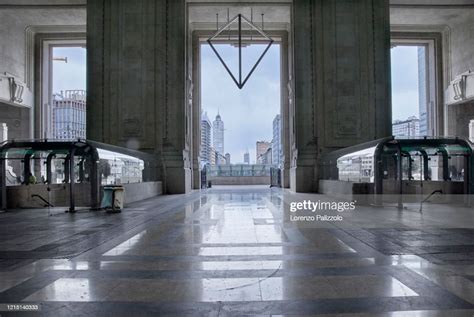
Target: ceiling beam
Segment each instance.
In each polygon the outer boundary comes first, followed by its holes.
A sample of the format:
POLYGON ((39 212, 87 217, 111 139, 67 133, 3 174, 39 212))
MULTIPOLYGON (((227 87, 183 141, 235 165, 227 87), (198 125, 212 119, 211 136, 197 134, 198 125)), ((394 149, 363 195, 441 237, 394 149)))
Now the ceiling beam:
POLYGON ((462 7, 474 7, 474 0, 390 0, 390 6, 393 7, 437 7, 448 8, 457 7, 455 8, 462 7))

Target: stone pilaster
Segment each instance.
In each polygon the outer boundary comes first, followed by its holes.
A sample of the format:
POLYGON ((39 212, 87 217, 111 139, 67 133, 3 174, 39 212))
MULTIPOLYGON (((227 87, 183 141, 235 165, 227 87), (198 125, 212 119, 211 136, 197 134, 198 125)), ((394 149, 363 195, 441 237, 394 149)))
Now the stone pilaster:
POLYGON ((296 191, 317 191, 318 183, 318 158, 322 153, 384 137, 391 134, 390 61, 389 0, 376 1, 368 0, 294 0, 294 39, 293 43, 294 61, 294 136, 289 138, 292 143, 291 188, 296 191))
POLYGON ((185 31, 186 27, 185 0, 139 0, 133 1, 91 0, 88 3, 88 119, 87 134, 89 139, 135 149, 155 154, 157 162, 152 162, 146 171, 148 180, 163 180, 165 193, 184 193, 191 189, 190 142, 189 109, 186 105, 186 96, 185 31))

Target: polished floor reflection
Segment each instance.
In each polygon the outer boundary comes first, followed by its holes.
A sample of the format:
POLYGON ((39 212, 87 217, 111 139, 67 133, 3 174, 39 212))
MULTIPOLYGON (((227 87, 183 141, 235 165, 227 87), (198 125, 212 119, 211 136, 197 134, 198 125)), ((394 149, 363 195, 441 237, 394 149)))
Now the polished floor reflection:
POLYGON ((402 212, 392 208, 358 207, 341 222, 298 223, 288 220, 289 203, 304 200, 332 200, 326 196, 295 194, 281 189, 229 187, 176 196, 165 196, 135 204, 119 214, 81 212, 73 216, 59 212, 50 217, 38 210, 25 210, 0 214, 0 303, 40 303, 42 311, 31 315, 58 316, 109 316, 176 315, 180 316, 277 315, 357 316, 474 316, 474 217, 471 209, 442 205, 432 205, 423 215, 410 208, 402 212))

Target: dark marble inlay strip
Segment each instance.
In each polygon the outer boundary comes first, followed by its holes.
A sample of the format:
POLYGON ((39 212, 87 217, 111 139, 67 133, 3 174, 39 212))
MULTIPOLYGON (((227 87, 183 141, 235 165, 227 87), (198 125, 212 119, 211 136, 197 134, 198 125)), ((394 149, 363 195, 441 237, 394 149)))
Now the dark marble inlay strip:
POLYGON ((289 261, 290 260, 300 260, 323 259, 355 258, 366 258, 371 256, 352 252, 350 253, 324 253, 308 255, 300 254, 272 255, 227 255, 205 256, 195 255, 197 256, 189 255, 190 256, 184 255, 155 256, 149 255, 127 255, 105 256, 100 257, 100 260, 113 261, 158 261, 162 260, 183 261, 191 261, 195 262, 200 261, 256 261, 279 260, 289 261))
MULTIPOLYGON (((193 202, 199 199, 199 193, 194 193, 181 200, 175 200, 169 203, 169 198, 161 197, 136 204, 150 207, 140 212, 135 212, 126 208, 122 214, 112 216, 98 212, 83 212, 73 215, 66 215, 62 214, 51 217, 41 217, 30 211, 17 211, 0 216, 0 229, 0 233, 11 232, 15 234, 19 232, 29 232, 38 237, 51 232, 66 231, 67 234, 58 235, 56 240, 51 241, 48 237, 47 243, 37 247, 32 251, 0 251, 0 259, 16 259, 23 260, 24 265, 33 259, 55 259, 72 258, 96 247, 139 226, 147 226, 153 223, 162 223, 171 216, 176 215, 180 209, 178 207, 184 204, 193 202), (94 233, 86 234, 90 228, 95 228, 99 226, 105 229, 101 230, 94 230, 94 233), (104 221, 108 223, 97 224, 104 221), (148 209, 153 209, 151 213, 148 209)), ((38 241, 34 239, 31 243, 38 241)))
POLYGON ((387 267, 373 266, 367 267, 322 268, 296 269, 263 269, 241 270, 159 270, 155 271, 149 270, 121 270, 115 269, 111 270, 71 271, 61 271, 62 275, 75 278, 124 278, 147 279, 192 279, 215 278, 264 278, 269 276, 276 277, 299 277, 306 276, 310 277, 317 276, 346 276, 369 275, 390 275, 391 270, 387 267))
MULTIPOLYGON (((0 302, 5 303, 17 303, 35 292, 40 290, 60 278, 68 276, 72 272, 62 271, 46 271, 48 272, 43 272, 24 282, 1 293, 0 294, 0 302)), ((4 315, 1 312, 0 315, 4 315)))
POLYGON ((389 272, 388 274, 392 276, 420 295, 426 296, 432 298, 436 302, 443 302, 443 304, 452 308, 465 305, 472 305, 448 291, 442 288, 435 283, 413 271, 403 266, 389 266, 391 267, 386 267, 389 272))

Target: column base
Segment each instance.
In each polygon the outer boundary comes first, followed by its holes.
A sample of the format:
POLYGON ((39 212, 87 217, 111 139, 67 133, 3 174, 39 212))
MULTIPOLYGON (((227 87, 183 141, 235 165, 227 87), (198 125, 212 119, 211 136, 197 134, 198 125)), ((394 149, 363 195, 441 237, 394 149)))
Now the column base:
POLYGON ((316 192, 317 190, 315 175, 315 171, 313 166, 303 166, 301 167, 292 167, 290 170, 290 190, 297 192, 307 193, 316 192))
POLYGON ((200 189, 201 187, 201 173, 199 169, 200 168, 194 168, 192 172, 193 180, 193 189, 200 189))
POLYGON ((290 188, 290 169, 288 168, 281 170, 281 187, 284 188, 290 188))
POLYGON ((191 169, 187 168, 179 167, 167 167, 165 173, 166 177, 165 182, 165 194, 182 194, 189 193, 192 189, 192 176, 191 169))

